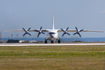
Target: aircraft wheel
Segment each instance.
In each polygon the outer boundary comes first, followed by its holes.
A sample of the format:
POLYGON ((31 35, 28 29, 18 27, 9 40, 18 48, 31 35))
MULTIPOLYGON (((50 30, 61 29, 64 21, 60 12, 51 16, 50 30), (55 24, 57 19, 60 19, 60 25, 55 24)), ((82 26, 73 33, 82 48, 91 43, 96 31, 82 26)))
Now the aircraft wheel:
POLYGON ((45 43, 47 43, 47 40, 45 40, 45 43))
POLYGON ((59 41, 58 39, 58 43, 61 43, 60 39, 59 41))
POLYGON ((54 43, 54 41, 51 41, 51 43, 54 43))

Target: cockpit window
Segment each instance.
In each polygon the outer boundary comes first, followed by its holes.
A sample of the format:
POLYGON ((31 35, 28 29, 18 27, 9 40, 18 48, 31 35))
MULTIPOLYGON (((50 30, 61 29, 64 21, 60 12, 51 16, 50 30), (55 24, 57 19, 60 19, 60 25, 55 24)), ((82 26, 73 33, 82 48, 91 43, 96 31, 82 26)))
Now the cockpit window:
POLYGON ((56 34, 54 32, 50 32, 49 34, 56 34))

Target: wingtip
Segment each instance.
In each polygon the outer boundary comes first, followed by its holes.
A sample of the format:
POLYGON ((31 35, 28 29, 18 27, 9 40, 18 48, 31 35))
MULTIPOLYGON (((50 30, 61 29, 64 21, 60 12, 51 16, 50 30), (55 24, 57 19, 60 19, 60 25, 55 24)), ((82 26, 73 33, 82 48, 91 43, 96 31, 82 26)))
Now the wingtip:
POLYGON ((104 31, 100 31, 103 33, 104 33, 104 31))
POLYGON ((99 30, 96 31, 99 32, 103 33, 105 31, 99 30))

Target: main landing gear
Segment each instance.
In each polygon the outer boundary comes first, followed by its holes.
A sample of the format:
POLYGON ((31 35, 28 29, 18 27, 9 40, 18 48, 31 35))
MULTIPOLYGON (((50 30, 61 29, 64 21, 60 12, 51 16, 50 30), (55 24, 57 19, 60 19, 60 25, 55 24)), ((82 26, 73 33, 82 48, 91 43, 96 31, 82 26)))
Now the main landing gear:
MULTIPOLYGON (((61 43, 60 39, 58 39, 58 43, 61 43)), ((45 39, 45 43, 47 43, 47 39, 45 39)), ((54 41, 51 41, 51 43, 54 43, 54 41)))
POLYGON ((59 38, 58 43, 61 43, 60 39, 59 38))
POLYGON ((45 43, 47 43, 47 40, 45 40, 45 43))

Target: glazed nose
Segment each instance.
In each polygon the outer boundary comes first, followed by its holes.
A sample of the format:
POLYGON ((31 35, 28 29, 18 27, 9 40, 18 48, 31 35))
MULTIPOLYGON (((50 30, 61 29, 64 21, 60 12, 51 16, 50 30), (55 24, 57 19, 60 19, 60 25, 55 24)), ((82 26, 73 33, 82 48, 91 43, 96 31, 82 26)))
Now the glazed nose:
POLYGON ((52 39, 54 37, 51 33, 50 35, 52 39))

